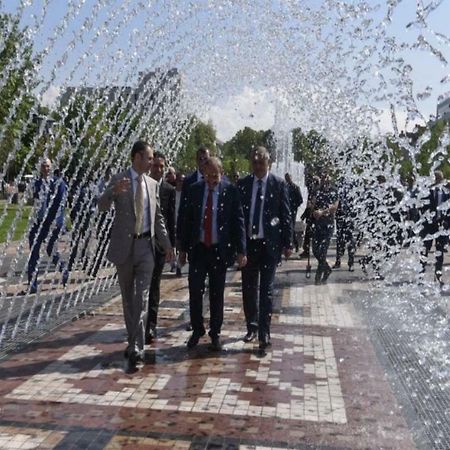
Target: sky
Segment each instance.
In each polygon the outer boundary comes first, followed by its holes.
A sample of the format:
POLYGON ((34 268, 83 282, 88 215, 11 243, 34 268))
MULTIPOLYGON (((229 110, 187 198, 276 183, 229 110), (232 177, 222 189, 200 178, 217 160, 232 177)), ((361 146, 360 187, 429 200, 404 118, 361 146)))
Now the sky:
MULTIPOLYGON (((166 1, 116 0, 25 0, 0 1, 0 10, 16 14, 21 4, 26 5, 21 15, 22 24, 27 25, 36 52, 46 55, 40 71, 43 81, 40 86, 43 102, 51 105, 66 85, 87 84, 132 84, 137 82, 140 70, 151 70, 157 67, 178 67, 189 95, 193 111, 203 119, 212 121, 221 140, 227 140, 246 125, 256 129, 267 129, 274 125, 279 96, 292 97, 297 76, 300 89, 310 92, 320 92, 321 87, 314 85, 314 55, 301 54, 304 39, 316 52, 315 42, 295 19, 294 13, 311 14, 323 1, 265 0, 248 1, 236 0, 232 7, 226 0, 188 2, 183 0, 166 1), (305 71, 296 67, 291 61, 298 58, 299 65, 305 64, 305 71)), ((386 33, 400 43, 412 45, 420 34, 434 44, 450 62, 449 42, 445 42, 450 14, 450 0, 388 0, 395 7, 391 22, 385 25, 386 33), (440 2, 439 7, 426 18, 427 28, 419 24, 408 25, 416 20, 417 5, 427 5, 440 2), (435 32, 443 33, 443 37, 435 36, 435 32)), ((413 91, 421 114, 426 118, 435 112, 438 97, 450 93, 450 83, 439 82, 450 73, 450 68, 427 49, 398 51, 412 67, 413 91), (428 97, 420 101, 417 96, 429 89, 428 97)), ((381 110, 381 126, 383 130, 391 130, 390 101, 400 104, 405 100, 400 97, 372 104, 381 110)), ((367 0, 366 4, 375 10, 370 14, 376 24, 386 16, 387 1, 367 0)), ((374 66, 369 71, 366 86, 375 86, 376 70, 374 66)), ((400 126, 406 122, 406 112, 400 106, 396 112, 400 126)), ((319 16, 316 20, 323 32, 337 33, 331 24, 320 24, 319 16)), ((318 101, 316 108, 324 108, 318 114, 327 117, 326 103, 318 101)), ((346 45, 354 45, 358 52, 364 43, 353 43, 349 38, 346 45)), ((357 7, 361 2, 348 0, 346 4, 357 7)), ((291 119, 301 125, 304 119, 299 116, 291 119)), ((328 80, 324 86, 328 91, 333 84, 328 80)), ((303 102, 302 109, 308 108, 308 102, 303 102)))

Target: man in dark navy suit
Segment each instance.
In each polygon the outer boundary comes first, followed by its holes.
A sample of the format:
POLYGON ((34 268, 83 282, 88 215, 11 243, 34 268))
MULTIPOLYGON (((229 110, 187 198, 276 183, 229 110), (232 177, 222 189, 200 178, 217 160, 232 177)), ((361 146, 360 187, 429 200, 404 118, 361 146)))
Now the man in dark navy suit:
POLYGON ((191 185, 202 180, 203 180, 203 166, 210 156, 210 150, 205 146, 200 146, 197 150, 196 154, 196 158, 197 170, 185 177, 183 183, 178 212, 177 219, 176 231, 177 237, 177 241, 179 241, 179 237, 181 234, 181 225, 183 222, 183 218, 186 208, 187 195, 191 185))
POLYGON ((209 279, 210 313, 210 326, 211 350, 220 351, 222 347, 219 337, 223 321, 224 294, 226 273, 227 267, 233 265, 236 259, 240 268, 246 265, 246 237, 243 212, 239 199, 239 193, 237 188, 222 178, 222 165, 219 159, 212 157, 205 162, 203 172, 206 179, 193 184, 187 194, 185 211, 180 229, 180 263, 185 265, 187 252, 189 256, 189 276, 190 318, 193 332, 187 343, 188 348, 192 348, 198 344, 199 340, 205 333, 202 312, 202 306, 206 275, 209 279))
POLYGON ((270 345, 270 328, 273 298, 273 287, 276 268, 281 259, 282 252, 287 259, 292 253, 291 247, 293 230, 287 185, 281 178, 277 177, 269 172, 270 162, 270 156, 268 150, 264 147, 257 147, 251 151, 251 163, 253 174, 239 180, 238 187, 240 191, 246 226, 248 263, 242 270, 242 285, 244 310, 247 326, 247 333, 243 340, 247 343, 254 340, 258 330, 259 347, 262 351, 270 345))

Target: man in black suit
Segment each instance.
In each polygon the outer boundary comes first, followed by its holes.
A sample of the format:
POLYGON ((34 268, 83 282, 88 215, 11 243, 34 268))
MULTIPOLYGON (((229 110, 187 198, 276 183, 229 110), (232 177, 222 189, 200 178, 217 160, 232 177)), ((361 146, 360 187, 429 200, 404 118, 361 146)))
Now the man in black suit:
POLYGON ((269 172, 270 162, 270 156, 268 150, 264 147, 257 147, 251 151, 251 165, 253 174, 241 179, 238 183, 244 214, 247 239, 247 249, 248 261, 242 272, 243 305, 247 326, 247 333, 243 340, 247 343, 254 340, 258 330, 259 346, 260 350, 264 350, 270 343, 270 325, 272 312, 273 294, 273 287, 276 268, 281 259, 282 251, 287 259, 292 253, 291 247, 293 230, 287 185, 281 178, 277 177, 269 172), (259 289, 259 306, 257 302, 258 296, 259 289))
POLYGON ((298 208, 302 205, 303 200, 299 186, 294 183, 290 174, 286 172, 285 176, 285 180, 287 184, 291 211, 292 220, 293 224, 294 231, 293 236, 293 244, 296 251, 298 251, 299 243, 295 231, 295 226, 298 208))
POLYGON ((176 230, 177 237, 177 241, 179 241, 179 237, 181 234, 181 225, 183 222, 183 216, 185 212, 186 206, 187 196, 190 186, 195 183, 203 180, 203 166, 210 156, 210 150, 205 146, 200 146, 197 150, 196 154, 196 158, 197 170, 184 178, 179 206, 178 210, 176 230))
MULTIPOLYGON (((154 153, 150 168, 150 176, 159 184, 159 195, 161 212, 163 216, 166 229, 172 246, 175 247, 175 188, 163 179, 165 168, 166 159, 164 154, 158 151, 154 153)), ((149 298, 148 311, 145 334, 145 343, 149 345, 156 336, 156 332, 157 318, 160 300, 160 290, 161 278, 165 262, 165 251, 156 240, 154 261, 155 262, 149 294, 149 298)))
POLYGON ((444 210, 444 205, 450 198, 450 192, 442 171, 438 170, 434 171, 435 182, 430 190, 426 205, 422 210, 424 221, 420 235, 423 241, 424 248, 422 254, 422 261, 423 271, 425 271, 426 260, 431 249, 434 239, 436 252, 435 273, 436 280, 442 285, 442 270, 445 250, 448 244, 449 216, 448 208, 444 210))
POLYGON ((243 211, 239 199, 239 193, 237 188, 222 178, 222 165, 219 159, 213 157, 208 159, 203 167, 205 179, 191 185, 187 195, 185 212, 180 229, 180 263, 185 265, 187 252, 189 256, 189 281, 190 315, 193 332, 187 343, 188 348, 194 348, 205 333, 202 312, 202 307, 206 276, 209 278, 210 311, 210 326, 211 350, 221 351, 220 333, 223 321, 224 293, 227 267, 233 265, 236 259, 240 268, 246 265, 246 242, 243 211))

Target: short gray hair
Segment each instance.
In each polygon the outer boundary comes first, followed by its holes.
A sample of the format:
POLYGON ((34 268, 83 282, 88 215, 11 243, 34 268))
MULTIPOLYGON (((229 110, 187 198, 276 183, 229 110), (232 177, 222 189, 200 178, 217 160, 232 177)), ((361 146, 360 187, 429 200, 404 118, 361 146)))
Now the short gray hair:
POLYGON ((269 152, 266 147, 262 146, 258 146, 251 149, 250 157, 252 160, 256 158, 261 159, 263 159, 268 161, 272 160, 269 152))
POLYGON ((223 172, 223 166, 222 162, 219 158, 215 157, 210 157, 205 161, 204 166, 205 167, 206 167, 210 165, 215 167, 219 169, 220 172, 223 172))

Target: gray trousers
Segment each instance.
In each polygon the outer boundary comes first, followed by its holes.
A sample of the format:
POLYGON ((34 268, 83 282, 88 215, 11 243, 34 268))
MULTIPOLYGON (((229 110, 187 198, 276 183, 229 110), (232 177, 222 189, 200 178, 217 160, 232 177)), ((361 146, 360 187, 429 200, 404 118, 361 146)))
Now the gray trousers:
POLYGON ((149 239, 135 239, 133 243, 132 251, 124 264, 116 266, 122 298, 123 310, 128 339, 128 352, 142 352, 144 348, 144 343, 145 327, 147 319, 147 305, 151 280, 154 267, 154 259, 150 241, 149 239))

